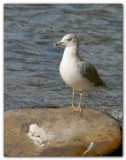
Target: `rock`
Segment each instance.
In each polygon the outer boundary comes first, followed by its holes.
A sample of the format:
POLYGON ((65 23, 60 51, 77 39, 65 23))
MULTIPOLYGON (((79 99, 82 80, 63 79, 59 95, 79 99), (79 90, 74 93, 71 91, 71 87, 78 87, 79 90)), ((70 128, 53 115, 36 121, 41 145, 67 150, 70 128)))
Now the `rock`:
POLYGON ((121 131, 118 122, 109 116, 101 112, 91 109, 87 108, 83 108, 82 113, 76 112, 72 112, 71 106, 66 108, 53 108, 31 109, 18 109, 10 110, 4 113, 4 152, 5 156, 47 156, 99 156, 108 155, 119 148, 121 144, 121 131), (40 127, 44 129, 45 133, 50 135, 54 135, 54 139, 46 141, 42 147, 35 145, 32 140, 27 136, 30 124, 36 124, 40 127))

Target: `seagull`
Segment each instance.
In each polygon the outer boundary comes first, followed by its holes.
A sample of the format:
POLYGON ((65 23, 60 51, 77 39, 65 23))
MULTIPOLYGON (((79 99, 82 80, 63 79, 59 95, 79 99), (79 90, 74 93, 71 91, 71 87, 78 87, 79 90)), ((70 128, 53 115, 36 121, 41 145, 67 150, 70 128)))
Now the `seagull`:
POLYGON ((87 61, 82 59, 79 55, 79 40, 77 36, 74 34, 70 33, 66 35, 60 41, 54 44, 54 46, 61 46, 61 45, 65 46, 65 47, 62 59, 59 68, 60 74, 63 80, 67 85, 73 89, 72 98, 72 107, 73 111, 77 111, 82 112, 81 104, 83 93, 84 91, 88 91, 94 89, 94 88, 99 86, 103 87, 107 87, 107 86, 103 80, 100 77, 96 69, 92 64, 87 61), (80 96, 79 105, 75 107, 75 102, 74 104, 75 98, 75 91, 79 91, 80 92, 80 96))

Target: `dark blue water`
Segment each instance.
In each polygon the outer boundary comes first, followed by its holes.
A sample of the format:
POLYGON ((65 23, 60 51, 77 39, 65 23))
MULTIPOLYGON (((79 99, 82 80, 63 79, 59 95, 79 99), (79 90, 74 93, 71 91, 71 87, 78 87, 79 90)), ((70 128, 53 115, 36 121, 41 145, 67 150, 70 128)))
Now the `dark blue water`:
POLYGON ((71 104, 71 90, 62 80, 59 73, 59 66, 62 56, 64 48, 56 48, 52 45, 61 39, 66 33, 75 33, 80 39, 80 53, 81 57, 91 62, 97 69, 100 75, 111 89, 111 91, 101 90, 85 93, 83 99, 83 106, 97 109, 111 115, 120 121, 122 120, 122 109, 123 101, 122 103, 123 95, 122 91, 123 69, 123 41, 122 43, 123 35, 122 29, 123 17, 123 10, 122 5, 109 5, 105 4, 100 5, 94 4, 86 5, 88 4, 59 4, 31 4, 6 4, 4 7, 4 87, 5 111, 14 108, 29 108, 57 106, 64 107, 71 104))

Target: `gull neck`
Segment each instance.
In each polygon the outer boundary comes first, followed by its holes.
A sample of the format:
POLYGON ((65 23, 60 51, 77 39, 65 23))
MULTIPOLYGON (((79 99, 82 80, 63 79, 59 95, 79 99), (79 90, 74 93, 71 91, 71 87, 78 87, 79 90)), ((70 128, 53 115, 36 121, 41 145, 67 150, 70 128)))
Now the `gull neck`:
POLYGON ((70 47, 66 47, 64 51, 63 58, 65 58, 66 59, 79 57, 78 50, 79 49, 78 46, 68 46, 70 47))

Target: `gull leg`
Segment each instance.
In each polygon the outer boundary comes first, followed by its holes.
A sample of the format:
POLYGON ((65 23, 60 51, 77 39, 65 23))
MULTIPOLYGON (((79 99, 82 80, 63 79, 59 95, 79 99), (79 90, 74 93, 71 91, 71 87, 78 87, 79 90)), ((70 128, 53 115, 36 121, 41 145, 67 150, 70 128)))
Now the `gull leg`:
POLYGON ((78 107, 77 106, 76 111, 82 112, 81 104, 83 93, 82 91, 80 94, 80 101, 78 107))
POLYGON ((75 108, 74 104, 75 92, 73 88, 72 99, 72 108, 74 112, 76 110, 73 108, 75 108))

